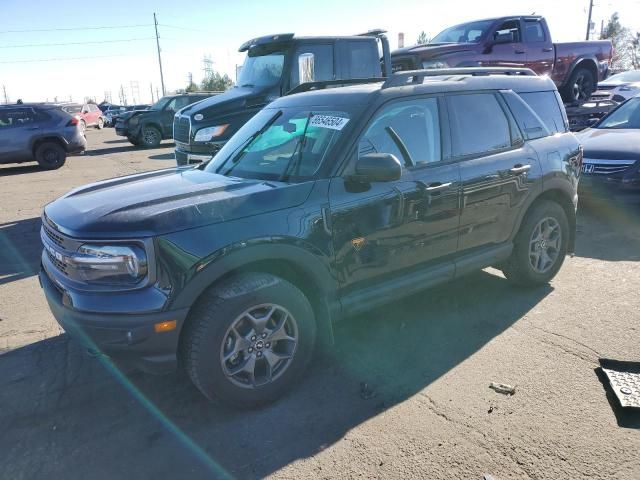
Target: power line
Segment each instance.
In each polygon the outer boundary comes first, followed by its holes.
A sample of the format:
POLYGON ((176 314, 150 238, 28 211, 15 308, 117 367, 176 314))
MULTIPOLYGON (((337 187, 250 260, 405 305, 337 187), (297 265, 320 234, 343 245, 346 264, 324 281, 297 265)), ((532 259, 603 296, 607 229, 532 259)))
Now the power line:
POLYGON ((161 24, 157 24, 160 26, 177 29, 191 31, 203 33, 211 33, 209 32, 204 30, 196 29, 188 27, 177 26, 175 25, 161 24))
POLYGON ((16 48, 39 47, 64 46, 71 45, 99 44, 109 43, 128 42, 133 41, 152 40, 156 37, 145 37, 141 38, 122 39, 114 40, 85 41, 79 42, 55 43, 24 44, 14 45, 0 45, 0 48, 16 48))
POLYGON ((102 58, 125 57, 139 56, 141 55, 127 54, 122 54, 118 55, 113 55, 93 56, 71 57, 50 58, 42 59, 22 60, 18 60, 4 61, 0 60, 0 64, 28 63, 45 62, 57 61, 80 60, 102 58))
POLYGON ((150 24, 138 24, 134 25, 105 26, 85 27, 56 28, 50 29, 35 29, 13 30, 8 30, 0 31, 0 34, 15 33, 47 32, 58 31, 78 31, 91 30, 114 29, 129 28, 148 27, 153 26, 150 24))

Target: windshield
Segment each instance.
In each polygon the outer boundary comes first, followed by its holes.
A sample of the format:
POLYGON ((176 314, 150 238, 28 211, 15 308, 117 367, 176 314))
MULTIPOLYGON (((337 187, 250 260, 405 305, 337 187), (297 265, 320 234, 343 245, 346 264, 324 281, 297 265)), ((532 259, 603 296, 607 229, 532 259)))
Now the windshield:
POLYGON ((492 24, 493 20, 488 20, 486 21, 480 21, 463 24, 448 28, 440 33, 432 39, 430 43, 474 43, 478 42, 492 24))
POLYGON ((640 128, 640 97, 634 97, 623 104, 603 119, 595 128, 608 129, 636 129, 640 128))
POLYGON ((613 75, 605 80, 605 81, 601 83, 617 82, 640 82, 640 70, 634 70, 613 75))
POLYGON ((339 138, 350 117, 347 112, 320 110, 312 111, 304 107, 277 110, 267 109, 260 112, 241 128, 206 167, 206 171, 235 177, 285 181, 305 181, 315 176, 339 138))
POLYGON ((241 87, 268 86, 272 86, 278 83, 282 75, 285 56, 284 52, 272 52, 268 54, 259 56, 252 56, 250 51, 241 69, 238 78, 237 85, 241 87))
POLYGON ((150 107, 150 109, 155 110, 161 110, 171 101, 173 97, 163 97, 150 107))

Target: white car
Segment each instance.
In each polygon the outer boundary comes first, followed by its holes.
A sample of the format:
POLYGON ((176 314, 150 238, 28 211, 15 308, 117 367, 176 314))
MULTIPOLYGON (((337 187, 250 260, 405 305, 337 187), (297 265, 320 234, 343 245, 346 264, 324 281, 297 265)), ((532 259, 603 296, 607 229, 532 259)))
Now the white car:
POLYGON ((591 98, 595 100, 612 100, 618 102, 622 102, 640 93, 640 70, 632 70, 613 75, 598 84, 596 92, 594 92, 591 98))

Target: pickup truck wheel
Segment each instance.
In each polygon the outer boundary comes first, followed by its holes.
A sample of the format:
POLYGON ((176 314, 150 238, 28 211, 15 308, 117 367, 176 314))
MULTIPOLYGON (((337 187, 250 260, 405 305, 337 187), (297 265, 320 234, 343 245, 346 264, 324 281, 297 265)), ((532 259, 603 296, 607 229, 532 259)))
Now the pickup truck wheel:
POLYGON ((147 147, 156 147, 160 144, 162 139, 161 132, 157 128, 150 126, 146 126, 142 128, 141 140, 141 144, 147 147))
POLYGON ((548 283, 557 273, 561 267, 566 255, 569 236, 569 227, 566 214, 561 206, 557 203, 545 200, 535 205, 527 214, 516 237, 511 257, 503 266, 502 270, 508 280, 515 284, 525 286, 534 286, 548 283))
POLYGON ((588 100, 596 89, 596 80, 593 74, 589 69, 583 68, 577 68, 571 75, 569 80, 562 90, 562 95, 565 101, 572 103, 588 100))
POLYGON ((57 169, 64 165, 66 158, 66 151, 61 145, 55 142, 44 142, 35 149, 35 158, 41 168, 48 170, 52 170, 57 169))
POLYGON ((316 336, 316 325, 313 309, 304 294, 290 283, 276 276, 260 273, 247 273, 232 278, 206 292, 190 313, 181 344, 181 354, 186 371, 197 388, 207 397, 235 407, 252 408, 272 402, 284 394, 304 372, 311 358, 316 336))

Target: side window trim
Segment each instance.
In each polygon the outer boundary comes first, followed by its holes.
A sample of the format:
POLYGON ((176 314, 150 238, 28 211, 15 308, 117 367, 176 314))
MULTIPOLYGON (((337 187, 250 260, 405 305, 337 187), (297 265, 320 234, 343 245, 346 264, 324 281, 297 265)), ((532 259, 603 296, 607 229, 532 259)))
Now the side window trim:
MULTIPOLYGON (((479 94, 490 94, 494 96, 498 104, 503 111, 508 124, 510 124, 510 118, 500 101, 498 97, 498 92, 493 90, 476 90, 472 91, 467 91, 444 94, 448 115, 448 128, 451 138, 451 162, 460 162, 464 161, 515 150, 522 147, 519 145, 514 146, 513 142, 507 147, 465 155, 455 155, 454 150, 452 117, 451 114, 451 106, 449 100, 452 97, 457 96, 479 94)), ((511 136, 511 125, 510 128, 510 137, 512 141, 514 139, 511 136)))

